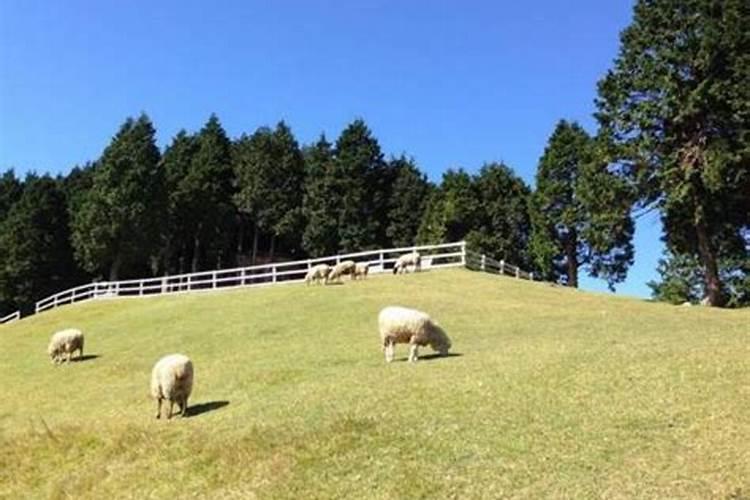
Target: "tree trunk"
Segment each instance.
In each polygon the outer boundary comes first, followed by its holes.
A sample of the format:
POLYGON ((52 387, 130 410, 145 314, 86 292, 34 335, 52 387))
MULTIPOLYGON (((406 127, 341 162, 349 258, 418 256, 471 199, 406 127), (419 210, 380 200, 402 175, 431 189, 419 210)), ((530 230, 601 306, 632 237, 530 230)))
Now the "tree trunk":
POLYGON ((706 224, 701 215, 696 215, 696 232, 699 254, 705 273, 705 278, 706 294, 710 306, 719 307, 724 306, 724 300, 721 283, 718 270, 717 258, 711 243, 706 224))
POLYGON ((191 267, 191 272, 198 272, 199 263, 200 255, 200 238, 198 232, 194 237, 193 249, 193 253, 191 267))
POLYGON ((271 236, 269 254, 269 262, 273 262, 274 253, 275 251, 275 246, 276 236, 277 235, 273 234, 271 236))
POLYGON ((109 281, 118 281, 119 273, 122 262, 122 255, 118 252, 115 257, 111 265, 109 275, 109 281))
POLYGON ((257 222, 253 222, 253 241, 251 257, 251 265, 255 265, 256 261, 257 252, 258 244, 258 229, 257 222))
POLYGON ((578 286, 578 270, 579 264, 577 258, 577 234, 573 229, 568 236, 565 243, 566 264, 567 270, 567 286, 577 288, 578 286))

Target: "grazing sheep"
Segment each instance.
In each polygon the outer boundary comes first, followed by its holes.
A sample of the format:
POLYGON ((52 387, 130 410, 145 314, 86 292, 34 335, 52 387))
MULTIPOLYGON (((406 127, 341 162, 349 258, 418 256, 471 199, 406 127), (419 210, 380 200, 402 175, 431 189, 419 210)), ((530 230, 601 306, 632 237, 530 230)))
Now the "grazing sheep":
POLYGON ((396 261, 393 270, 393 274, 402 274, 407 272, 409 267, 412 266, 415 272, 421 271, 421 255, 417 252, 411 252, 413 253, 405 254, 401 255, 396 261))
POLYGON ((347 274, 352 275, 352 279, 354 279, 355 262, 351 260, 347 260, 339 263, 334 267, 329 276, 329 281, 340 281, 342 276, 347 275, 347 274))
POLYGON ((327 284, 329 275, 331 271, 331 267, 327 264, 319 264, 309 269, 309 270, 305 277, 305 281, 308 286, 311 283, 316 283, 320 284, 322 281, 327 284))
POLYGON ((369 262, 360 262, 356 263, 353 275, 353 279, 366 279, 369 271, 369 262))
POLYGON ((409 362, 416 362, 418 358, 418 347, 428 345, 443 356, 447 355, 451 346, 451 342, 444 330, 425 313, 417 310, 395 306, 389 306, 380 311, 378 318, 379 330, 386 361, 391 362, 394 356, 396 343, 410 343, 409 362))
POLYGON ((174 402, 178 405, 181 416, 185 416, 188 404, 188 399, 191 393, 193 384, 193 364, 189 358, 181 354, 172 354, 163 357, 156 363, 152 371, 151 384, 151 396, 157 400, 157 420, 161 417, 162 400, 169 400, 169 412, 166 419, 172 418, 174 402))
POLYGON ((63 356, 67 355, 67 362, 71 362, 72 352, 79 351, 78 359, 80 360, 83 356, 84 340, 83 333, 77 329, 67 329, 54 333, 48 346, 48 353, 53 363, 61 363, 65 360, 63 356))

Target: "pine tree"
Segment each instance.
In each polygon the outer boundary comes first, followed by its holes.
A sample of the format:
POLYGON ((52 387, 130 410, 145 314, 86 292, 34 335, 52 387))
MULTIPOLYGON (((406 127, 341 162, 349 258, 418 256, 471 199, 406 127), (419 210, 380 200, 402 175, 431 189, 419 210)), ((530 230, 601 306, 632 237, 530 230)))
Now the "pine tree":
POLYGON ((331 145, 322 134, 318 141, 304 150, 305 166, 306 170, 303 203, 303 212, 305 223, 305 227, 302 238, 302 246, 309 255, 316 257, 335 254, 339 246, 338 220, 341 204, 338 195, 337 179, 335 174, 334 157, 331 145))
POLYGON ((536 177, 536 186, 531 205, 532 234, 530 247, 536 269, 548 280, 556 281, 563 277, 567 286, 578 287, 579 268, 584 267, 592 275, 605 278, 610 286, 624 279, 633 256, 632 243, 633 223, 630 214, 629 198, 616 180, 596 158, 597 149, 594 142, 578 124, 562 120, 558 123, 540 160, 536 177))
POLYGON ((150 266, 149 260, 157 250, 165 212, 163 200, 163 174, 159 167, 160 153, 155 143, 155 129, 145 113, 136 120, 128 118, 103 153, 94 170, 92 185, 74 216, 72 236, 76 257, 84 269, 92 273, 98 272, 107 273, 110 280, 117 280, 122 274, 139 275, 150 266))
POLYGON ((635 6, 633 23, 622 33, 620 52, 613 67, 599 84, 597 104, 601 133, 613 146, 618 173, 638 188, 641 205, 655 204, 661 210, 668 245, 678 253, 699 255, 705 276, 705 287, 711 305, 722 305, 725 299, 718 263, 718 250, 720 246, 737 248, 739 257, 746 251, 741 243, 741 231, 750 224, 750 76, 750 4, 745 0, 689 0, 639 0, 635 6))
POLYGON ((392 245, 396 247, 408 246, 415 244, 417 235, 432 187, 427 180, 424 174, 420 172, 412 159, 402 156, 389 161, 390 168, 395 174, 395 179, 392 186, 392 190, 388 205, 386 234, 388 246, 392 245))
POLYGON ((69 226, 65 195, 59 183, 48 176, 39 177, 31 173, 25 180, 20 198, 13 205, 0 226, 0 301, 7 310, 19 308, 25 313, 33 311, 34 302, 46 296, 76 284, 81 274, 75 264, 69 238, 69 226))

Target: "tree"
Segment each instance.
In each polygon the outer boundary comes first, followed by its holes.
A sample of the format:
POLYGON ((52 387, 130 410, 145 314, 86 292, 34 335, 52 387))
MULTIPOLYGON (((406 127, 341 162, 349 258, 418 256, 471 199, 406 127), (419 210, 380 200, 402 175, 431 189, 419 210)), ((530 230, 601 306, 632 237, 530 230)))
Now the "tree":
POLYGON ((4 220, 13 204, 17 202, 23 192, 23 188, 22 184, 15 175, 13 170, 9 169, 0 176, 0 221, 4 220))
POLYGON ((386 218, 387 205, 391 187, 394 178, 384 161, 379 144, 363 120, 357 119, 344 129, 336 142, 333 177, 341 203, 338 215, 339 251, 346 252, 377 247, 385 242, 386 218))
POLYGON ((718 247, 736 247, 740 258, 745 250, 741 243, 741 232, 750 225, 750 60, 747 56, 750 51, 750 4, 745 0, 689 0, 640 0, 635 6, 633 23, 622 33, 620 52, 613 67, 599 83, 597 104, 601 135, 612 145, 617 173, 636 186, 641 206, 656 205, 661 211, 668 244, 678 253, 698 255, 705 275, 705 286, 709 302, 715 306, 724 304, 725 297, 718 263, 718 247))
POLYGON ((48 295, 75 284, 80 273, 75 264, 69 238, 68 216, 65 195, 58 182, 48 176, 39 177, 31 173, 25 180, 21 196, 9 211, 7 216, 0 225, 0 298, 6 308, 20 308, 24 313, 33 311, 34 302, 48 295))
POLYGON ((390 161, 390 168, 395 174, 395 179, 392 186, 392 190, 388 205, 386 235, 390 245, 398 247, 407 246, 415 244, 417 235, 432 187, 424 174, 420 172, 412 159, 401 156, 390 161))
POLYGON ((183 274, 186 270, 186 264, 192 261, 193 250, 195 244, 196 222, 199 218, 200 207, 194 203, 194 197, 201 184, 198 180, 198 176, 191 175, 191 170, 194 166, 193 161, 199 146, 196 136, 188 134, 185 130, 180 130, 166 149, 162 158, 162 167, 164 171, 167 208, 167 223, 164 237, 162 258, 166 272, 176 271, 183 274))
POLYGON ((334 254, 338 248, 339 239, 338 230, 338 216, 340 209, 340 202, 337 191, 337 180, 335 176, 334 156, 331 145, 322 134, 318 141, 304 150, 304 158, 306 171, 303 201, 303 212, 305 223, 305 227, 302 238, 302 246, 309 255, 316 257, 334 254))
POLYGON ((578 287, 579 267, 587 268, 591 275, 604 277, 611 287, 625 278, 633 256, 632 244, 633 224, 630 214, 630 205, 625 186, 606 170, 606 166, 597 157, 596 144, 578 124, 563 120, 558 123, 540 160, 536 176, 536 186, 531 205, 532 234, 530 248, 536 269, 548 280, 557 281, 563 278, 567 286, 578 287))
MULTIPOLYGON (((283 121, 278 123, 274 131, 266 127, 260 127, 251 137, 243 136, 235 146, 234 166, 238 181, 239 189, 235 197, 235 201, 240 211, 246 215, 253 223, 253 241, 252 262, 256 257, 259 235, 263 233, 270 235, 268 257, 273 260, 276 241, 281 237, 294 237, 302 232, 302 205, 305 168, 302 153, 289 127, 283 121)), ((293 247, 299 248, 298 240, 293 247)))
POLYGON ((211 268, 222 267, 222 263, 231 262, 234 256, 234 233, 235 211, 232 199, 235 192, 235 179, 232 160, 232 145, 217 116, 213 113, 195 138, 196 146, 186 178, 180 184, 181 200, 183 211, 191 214, 192 260, 191 268, 194 273, 202 268, 211 268))
POLYGON ((697 303, 702 299, 704 277, 698 260, 694 256, 675 254, 667 251, 666 257, 660 259, 657 268, 661 281, 650 281, 646 284, 652 289, 652 296, 655 300, 678 304, 686 302, 697 303))
POLYGON ((116 280, 123 274, 135 275, 148 268, 150 258, 156 252, 164 214, 162 171, 159 167, 160 152, 155 143, 155 131, 149 118, 144 113, 136 120, 128 118, 103 153, 94 170, 92 185, 74 216, 73 223, 72 240, 76 257, 84 269, 90 272, 106 272, 111 280, 116 280))

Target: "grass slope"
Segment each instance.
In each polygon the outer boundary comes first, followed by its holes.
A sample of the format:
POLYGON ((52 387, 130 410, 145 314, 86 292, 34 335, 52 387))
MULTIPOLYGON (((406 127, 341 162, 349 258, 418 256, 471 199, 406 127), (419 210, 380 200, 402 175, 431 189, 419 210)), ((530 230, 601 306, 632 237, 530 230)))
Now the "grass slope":
POLYGON ((21 321, 0 331, 0 497, 165 497, 169 495, 238 498, 589 498, 747 498, 750 494, 750 319, 748 312, 676 307, 586 293, 459 270, 451 270, 325 287, 290 286, 186 296, 97 302, 66 307, 21 321), (406 364, 407 346, 398 347, 396 363, 384 364, 375 320, 379 309, 393 303, 425 309, 442 323, 460 355, 406 364), (190 418, 156 422, 148 388, 151 367, 161 355, 181 351, 194 359, 196 378, 190 418), (86 353, 98 356, 69 366, 52 367, 45 353, 51 332, 70 325, 86 331, 86 353))

